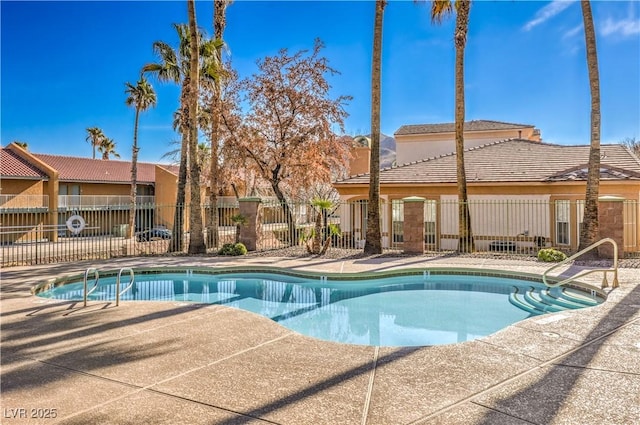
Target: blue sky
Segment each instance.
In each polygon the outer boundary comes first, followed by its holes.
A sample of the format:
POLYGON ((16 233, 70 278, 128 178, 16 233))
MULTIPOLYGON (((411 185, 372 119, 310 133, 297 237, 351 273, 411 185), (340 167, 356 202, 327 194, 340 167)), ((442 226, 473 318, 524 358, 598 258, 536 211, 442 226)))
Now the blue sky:
MULTIPOLYGON (((175 45, 176 37, 171 24, 187 22, 185 1, 38 2, 2 0, 0 4, 1 24, 1 140, 3 147, 14 140, 27 141, 32 152, 91 157, 91 147, 85 140, 87 127, 98 126, 115 141, 122 159, 131 159, 134 111, 125 105, 125 81, 135 82, 141 66, 155 60, 151 44, 158 39, 175 45)), ((537 125, 545 142, 561 144, 588 144, 590 103, 580 2, 476 1, 472 5, 466 59, 467 119, 487 119, 537 125)), ((233 64, 243 78, 256 72, 256 60, 288 47, 291 51, 311 48, 317 36, 326 43, 325 56, 341 74, 330 79, 333 96, 348 95, 355 97, 348 107, 347 134, 369 133, 371 48, 374 5, 371 1, 323 1, 277 2, 237 0, 228 8, 226 38, 233 64)), ((454 122, 454 51, 452 42, 453 18, 435 26, 428 19, 428 3, 417 5, 410 1, 390 1, 385 11, 383 46, 382 132, 391 135, 403 124, 454 122)), ((602 143, 615 143, 627 137, 640 138, 640 2, 596 1, 592 5, 597 34, 602 100, 602 143)), ((158 93, 158 107, 140 116, 140 161, 163 162, 162 154, 175 148, 171 143, 180 137, 171 129, 172 115, 177 108, 178 88, 151 80, 158 93)), ((212 23, 212 1, 196 1, 198 24, 210 34, 212 23)))

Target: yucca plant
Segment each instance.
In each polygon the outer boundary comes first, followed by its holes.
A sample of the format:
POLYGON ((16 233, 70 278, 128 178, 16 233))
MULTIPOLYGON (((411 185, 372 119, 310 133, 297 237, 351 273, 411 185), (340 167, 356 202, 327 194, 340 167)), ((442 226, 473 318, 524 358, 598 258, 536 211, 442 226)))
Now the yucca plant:
POLYGON ((231 217, 232 224, 233 223, 234 223, 236 227, 235 244, 239 243, 240 233, 241 227, 247 225, 248 221, 247 217, 242 214, 236 214, 231 217))
POLYGON ((307 241, 307 251, 312 254, 324 255, 332 243, 332 236, 340 234, 339 229, 335 226, 328 226, 325 218, 326 212, 333 207, 333 203, 331 200, 319 198, 315 198, 310 204, 317 210, 314 229, 312 231, 311 236, 307 241))

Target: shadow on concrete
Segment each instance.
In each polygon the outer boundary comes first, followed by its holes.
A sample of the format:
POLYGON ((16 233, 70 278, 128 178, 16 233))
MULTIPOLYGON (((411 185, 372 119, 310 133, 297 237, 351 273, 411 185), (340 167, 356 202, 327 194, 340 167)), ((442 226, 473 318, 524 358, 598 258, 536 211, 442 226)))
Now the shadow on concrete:
MULTIPOLYGON (((555 419, 561 409, 566 406, 566 400, 572 389, 581 378, 583 373, 587 366, 578 367, 565 365, 569 364, 587 364, 614 333, 601 337, 601 336, 612 329, 606 322, 612 320, 620 324, 628 321, 633 314, 633 309, 628 308, 624 302, 620 302, 609 311, 583 340, 583 344, 596 340, 587 347, 582 348, 561 359, 550 367, 549 371, 535 383, 505 399, 498 401, 478 424, 487 425, 494 424, 504 418, 503 414, 507 414, 532 423, 556 423, 555 419), (590 356, 584 353, 590 351, 590 356)), ((640 286, 638 286, 624 298, 634 297, 640 295, 640 286)), ((575 406, 578 411, 585 407, 575 406)), ((617 397, 613 393, 611 397, 617 397)), ((558 423, 563 422, 561 418, 558 423)))
MULTIPOLYGON (((12 322, 2 324, 2 334, 1 338, 3 354, 8 353, 17 356, 28 356, 37 353, 45 353, 55 344, 86 338, 90 339, 98 337, 101 333, 112 330, 125 329, 129 326, 175 316, 198 309, 209 308, 207 304, 192 304, 149 313, 134 317, 122 319, 115 307, 104 309, 102 304, 93 304, 85 308, 75 301, 58 303, 51 306, 52 310, 38 314, 28 313, 12 322), (68 315, 69 307, 76 304, 80 305, 79 309, 93 314, 82 314, 68 315), (114 313, 111 317, 107 315, 114 313)), ((33 312, 41 310, 41 306, 35 305, 33 312)))
POLYGON ((258 419, 267 420, 263 417, 268 414, 313 396, 324 391, 329 391, 333 387, 364 374, 370 373, 374 369, 383 365, 389 364, 409 356, 424 348, 422 347, 406 347, 393 352, 381 357, 376 361, 372 360, 366 363, 350 369, 342 373, 333 376, 325 380, 309 386, 295 393, 288 396, 263 405, 247 412, 233 412, 244 415, 243 417, 235 418, 225 421, 212 423, 212 425, 234 425, 247 423, 258 419))

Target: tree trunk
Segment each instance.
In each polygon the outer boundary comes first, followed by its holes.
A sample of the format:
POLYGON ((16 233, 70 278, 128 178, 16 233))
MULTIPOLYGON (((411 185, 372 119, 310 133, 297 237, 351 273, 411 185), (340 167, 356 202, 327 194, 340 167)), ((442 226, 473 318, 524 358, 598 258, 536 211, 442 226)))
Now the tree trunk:
MULTIPOLYGON (((591 99, 591 113, 590 120, 591 124, 590 149, 586 187, 583 225, 580 234, 579 251, 596 242, 599 236, 598 207, 600 168, 600 127, 601 123, 600 108, 600 92, 595 29, 589 0, 581 0, 586 46, 586 53, 591 99)), ((586 254, 592 257, 598 257, 597 250, 593 250, 586 254)))
POLYGON ((189 231, 190 233, 188 254, 199 254, 206 253, 206 247, 203 236, 202 213, 200 186, 201 165, 197 154, 198 130, 197 114, 198 106, 199 76, 199 57, 198 34, 195 11, 195 0, 187 0, 188 9, 190 40, 190 79, 188 99, 189 107, 189 146, 190 180, 191 193, 189 221, 189 231))
POLYGON ((364 254, 382 254, 382 242, 380 224, 380 184, 379 180, 380 170, 380 119, 381 97, 381 71, 382 37, 384 9, 386 5, 386 0, 377 0, 375 4, 374 34, 371 91, 372 96, 371 103, 371 140, 370 163, 369 199, 368 208, 366 237, 364 249, 364 254))
MULTIPOLYGON (((211 141, 210 180, 210 205, 211 211, 209 215, 208 232, 208 243, 209 247, 217 248, 219 243, 218 237, 219 219, 218 212, 219 172, 218 161, 219 151, 220 103, 222 80, 221 82, 222 75, 219 73, 213 83, 213 93, 211 101, 211 141)), ((222 40, 226 23, 226 12, 227 0, 214 0, 213 25, 215 40, 222 40)), ((222 65, 221 51, 217 50, 215 54, 219 69, 222 65)))
POLYGON ((458 199, 459 252, 467 253, 474 251, 474 243, 469 209, 464 158, 464 132, 465 110, 464 75, 464 56, 468 27, 470 4, 469 0, 460 0, 457 4, 454 40, 456 49, 455 72, 455 132, 458 199))
POLYGON ((183 247, 184 221, 184 217, 186 198, 186 188, 189 150, 189 137, 187 129, 186 118, 188 112, 187 103, 187 87, 189 83, 189 79, 185 78, 182 85, 180 106, 181 105, 180 121, 179 125, 182 138, 178 179, 176 204, 175 208, 173 229, 171 242, 169 248, 169 252, 183 252, 183 247))
POLYGON ((139 117, 140 108, 136 107, 134 126, 134 135, 132 151, 131 180, 130 201, 131 207, 129 217, 129 228, 127 234, 127 238, 133 238, 135 234, 135 227, 137 187, 137 160, 139 148, 138 147, 137 140, 139 117))
POLYGON ((293 246, 297 245, 298 241, 298 234, 296 224, 293 217, 293 214, 287 202, 286 198, 284 194, 281 190, 278 185, 272 182, 272 189, 283 209, 288 226, 289 238, 290 245, 293 246))

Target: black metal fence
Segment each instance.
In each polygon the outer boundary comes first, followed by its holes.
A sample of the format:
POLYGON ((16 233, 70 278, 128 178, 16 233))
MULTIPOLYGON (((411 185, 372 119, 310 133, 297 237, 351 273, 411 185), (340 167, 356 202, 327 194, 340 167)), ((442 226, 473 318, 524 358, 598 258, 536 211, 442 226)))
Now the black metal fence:
MULTIPOLYGON (((134 238, 129 238, 129 206, 93 206, 82 209, 61 209, 53 212, 41 207, 35 208, 14 207, 0 209, 0 249, 2 266, 30 265, 127 256, 163 254, 172 250, 170 242, 179 236, 173 233, 176 217, 183 217, 182 252, 186 252, 189 244, 189 207, 177 208, 173 205, 140 204, 136 206, 134 238)), ((469 201, 472 232, 476 251, 531 255, 535 255, 541 247, 555 247, 568 252, 576 251, 584 204, 578 201, 502 200, 469 201)), ((260 203, 259 250, 274 250, 295 246, 303 250, 305 245, 310 246, 316 230, 320 228, 322 243, 328 243, 334 249, 361 250, 364 245, 367 222, 367 201, 339 202, 326 209, 319 209, 310 203, 287 204, 286 208, 276 202, 260 203), (316 226, 318 216, 321 222, 316 226)), ((458 249, 458 202, 454 200, 426 200, 424 209, 425 251, 437 253, 454 252, 458 249)), ((243 222, 237 203, 220 204, 216 210, 206 205, 202 209, 204 233, 209 253, 216 253, 223 244, 237 241, 243 222), (218 217, 218 237, 215 244, 211 233, 214 214, 218 217)), ((383 202, 381 210, 381 226, 384 249, 402 250, 404 243, 404 205, 401 199, 383 202)), ((625 201, 624 206, 624 244, 623 251, 627 257, 640 256, 640 232, 638 228, 639 204, 635 201, 625 201)))

